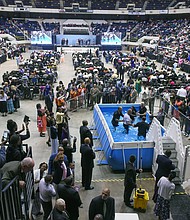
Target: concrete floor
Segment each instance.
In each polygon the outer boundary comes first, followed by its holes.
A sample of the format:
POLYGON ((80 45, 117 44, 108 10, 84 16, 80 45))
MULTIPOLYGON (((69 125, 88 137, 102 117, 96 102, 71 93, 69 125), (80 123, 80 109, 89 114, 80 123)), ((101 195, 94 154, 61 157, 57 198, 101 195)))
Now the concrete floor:
MULTIPOLYGON (((88 210, 89 204, 92 198, 100 194, 103 188, 106 187, 110 188, 111 192, 111 196, 115 198, 116 204, 116 212, 121 213, 132 213, 136 211, 125 206, 123 202, 123 194, 124 188, 123 183, 124 173, 113 173, 110 168, 106 165, 99 166, 95 165, 93 172, 93 185, 96 189, 89 191, 85 191, 82 187, 79 191, 83 204, 83 208, 80 208, 80 215, 79 220, 88 220, 88 210)), ((15 113, 6 117, 1 117, 0 130, 2 135, 4 130, 6 130, 6 124, 7 120, 11 118, 17 122, 20 129, 25 114, 29 116, 31 120, 30 124, 31 138, 25 142, 33 148, 33 155, 35 162, 35 168, 38 168, 39 164, 44 161, 47 162, 51 152, 51 148, 46 145, 47 137, 40 137, 37 130, 36 117, 36 104, 41 103, 44 107, 44 102, 37 99, 32 100, 21 100, 21 108, 15 113)), ((69 114, 71 120, 69 121, 70 133, 72 136, 76 136, 78 140, 77 145, 77 151, 74 155, 74 159, 76 164, 76 184, 81 186, 81 170, 80 166, 79 139, 79 129, 82 120, 86 119, 89 121, 89 125, 92 121, 92 111, 82 109, 75 112, 69 114)), ((147 209, 146 213, 142 213, 138 212, 139 218, 141 220, 150 220, 157 219, 153 213, 154 204, 151 199, 152 197, 154 185, 154 181, 151 177, 151 173, 142 173, 142 180, 137 180, 137 185, 148 190, 150 199, 148 203, 147 209)), ((59 77, 58 81, 62 80, 66 86, 70 80, 74 77, 74 73, 71 60, 71 54, 65 54, 65 62, 59 65, 58 69, 59 73, 59 77)), ((17 69, 16 64, 16 60, 11 60, 4 63, 0 65, 0 77, 6 71, 10 71, 14 69, 17 69)), ((26 53, 23 57, 28 57, 30 53, 26 53)), ((100 155, 97 151, 96 156, 97 160, 100 155)))

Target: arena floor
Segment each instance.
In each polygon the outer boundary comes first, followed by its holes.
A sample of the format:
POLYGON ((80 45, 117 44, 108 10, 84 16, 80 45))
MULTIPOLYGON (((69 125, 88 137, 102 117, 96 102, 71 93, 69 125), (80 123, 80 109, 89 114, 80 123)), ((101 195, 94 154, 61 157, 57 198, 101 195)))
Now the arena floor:
MULTIPOLYGON (((123 201, 124 181, 123 183, 124 173, 113 173, 110 168, 106 165, 99 166, 95 165, 93 172, 93 181, 92 185, 95 187, 94 190, 86 191, 85 192, 84 188, 79 189, 80 196, 83 203, 83 208, 80 208, 80 215, 79 220, 88 220, 88 210, 89 204, 92 198, 100 194, 103 188, 106 187, 110 188, 111 192, 111 196, 115 198, 116 206, 116 212, 121 213, 132 213, 136 212, 132 209, 125 206, 123 201)), ((47 137, 40 137, 40 136, 37 130, 36 115, 36 104, 41 103, 44 107, 44 101, 36 99, 32 100, 21 100, 21 107, 17 112, 6 117, 1 117, 0 130, 2 135, 4 130, 6 130, 6 124, 7 120, 11 118, 17 122, 20 129, 25 114, 29 116, 31 121, 29 126, 31 133, 31 138, 24 143, 31 145, 33 149, 33 155, 35 162, 35 168, 38 168, 38 166, 42 161, 48 162, 49 157, 51 152, 51 148, 46 145, 47 137)), ((69 113, 71 120, 69 121, 70 133, 72 136, 76 136, 78 140, 77 143, 77 151, 74 155, 74 158, 76 166, 76 185, 81 186, 81 174, 79 146, 80 145, 79 132, 79 128, 83 119, 89 120, 89 125, 92 121, 92 111, 82 109, 76 112, 69 113)), ((152 220, 157 219, 154 215, 153 211, 154 205, 151 199, 153 194, 154 185, 154 181, 152 177, 151 173, 142 173, 142 179, 137 181, 138 186, 142 185, 142 188, 145 188, 149 193, 150 200, 148 204, 146 213, 137 212, 139 216, 139 220, 152 220)), ((67 53, 65 56, 65 62, 60 64, 58 68, 59 74, 58 81, 62 80, 66 86, 71 79, 75 77, 74 72, 72 65, 71 54, 67 53)), ((0 76, 6 71, 17 70, 16 60, 10 60, 0 65, 0 76)), ((29 57, 30 52, 24 54, 25 58, 29 57)), ((96 156, 96 160, 101 156, 97 151, 96 156)), ((109 68, 113 65, 108 64, 109 68)), ((176 212, 175 208, 172 209, 176 212)), ((183 220, 187 219, 183 217, 183 220)), ((37 218, 40 220, 43 218, 37 218)), ((178 215, 178 220, 180 219, 178 215)), ((0 81, 2 81, 1 77, 0 81)))

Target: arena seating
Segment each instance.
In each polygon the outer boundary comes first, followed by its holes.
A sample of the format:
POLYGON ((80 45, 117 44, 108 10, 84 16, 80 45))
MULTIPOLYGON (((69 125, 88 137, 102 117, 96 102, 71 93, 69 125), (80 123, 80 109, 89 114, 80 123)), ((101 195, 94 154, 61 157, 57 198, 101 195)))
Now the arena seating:
POLYGON ((60 23, 58 22, 42 22, 43 27, 45 31, 52 31, 53 34, 60 34, 60 23))
MULTIPOLYGON (((137 8, 143 8, 144 5, 146 5, 146 10, 164 10, 168 8, 168 6, 172 7, 177 6, 179 9, 180 5, 176 5, 181 2, 184 3, 181 5, 188 7, 190 6, 190 0, 187 0, 183 1, 177 0, 172 2, 171 0, 159 0, 155 1, 153 0, 149 0, 147 1, 147 5, 145 4, 146 0, 134 0, 136 1, 130 0, 112 0, 108 1, 104 0, 90 0, 90 1, 86 0, 74 0, 68 1, 70 0, 65 0, 64 2, 63 0, 64 7, 72 7, 73 2, 74 3, 78 3, 80 8, 86 8, 90 9, 95 10, 114 10, 117 8, 127 8, 129 3, 130 4, 134 4, 136 9, 137 8), (91 2, 91 8, 90 8, 90 4, 87 2, 91 2)), ((60 0, 45 0, 39 1, 41 0, 34 0, 35 4, 37 8, 60 8, 60 0)), ((32 4, 30 0, 22 0, 24 6, 32 6, 32 4)), ((8 6, 9 5, 15 5, 15 1, 13 0, 5 0, 8 6)), ((0 6, 4 6, 3 1, 0 1, 0 6)))
POLYGON ((27 31, 30 36, 31 31, 39 31, 41 30, 41 26, 39 25, 38 21, 24 20, 18 19, 14 19, 13 21, 15 25, 17 25, 20 29, 24 31, 25 30, 27 31))
POLYGON ((24 6, 32 6, 31 0, 22 0, 24 6))
POLYGON ((125 37, 126 33, 127 32, 131 32, 131 30, 135 27, 138 22, 136 21, 128 21, 124 22, 113 22, 110 27, 110 32, 121 32, 122 34, 121 38, 123 39, 125 37))
POLYGON ((93 11, 94 10, 114 10, 116 6, 116 0, 112 0, 108 1, 104 0, 101 1, 97 0, 93 0, 91 1, 92 3, 91 7, 93 11))
POLYGON ((149 0, 147 5, 146 10, 163 10, 167 9, 167 8, 171 2, 171 0, 159 0, 155 1, 153 0, 149 0))
POLYGON ((64 3, 64 7, 72 7, 73 2, 74 3, 78 3, 80 7, 86 7, 87 9, 88 5, 88 1, 86 0, 70 0, 72 1, 68 0, 65 0, 64 3))
POLYGON ((35 3, 37 8, 55 8, 59 9, 60 7, 60 1, 58 0, 36 0, 35 3))
POLYGON ((102 24, 98 23, 93 23, 92 21, 91 25, 91 29, 93 30, 91 30, 93 34, 98 34, 99 33, 106 32, 108 30, 109 24, 107 23, 100 23, 102 24))
POLYGON ((15 25, 14 27, 13 21, 8 19, 2 18, 0 18, 0 27, 1 33, 6 33, 11 35, 18 39, 22 39, 23 35, 22 31, 20 31, 15 25))
POLYGON ((127 4, 135 4, 135 8, 143 8, 144 2, 146 1, 135 0, 137 1, 129 0, 125 1, 127 0, 120 0, 119 7, 120 8, 127 8, 127 4))

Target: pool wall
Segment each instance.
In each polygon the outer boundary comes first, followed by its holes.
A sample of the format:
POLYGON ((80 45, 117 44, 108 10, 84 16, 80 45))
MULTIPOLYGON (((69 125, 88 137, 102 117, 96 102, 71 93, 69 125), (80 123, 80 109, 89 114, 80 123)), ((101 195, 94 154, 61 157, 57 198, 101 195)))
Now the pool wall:
MULTIPOLYGON (((131 104, 98 104, 100 105, 95 105, 93 113, 94 123, 95 123, 95 127, 99 136, 101 145, 105 155, 106 161, 107 159, 108 164, 112 169, 113 170, 124 170, 125 168, 125 164, 128 162, 130 155, 135 154, 137 159, 136 161, 136 165, 137 167, 141 167, 144 169, 151 169, 152 167, 153 156, 154 144, 153 142, 146 141, 124 142, 114 142, 109 126, 108 126, 103 114, 101 110, 103 108, 107 108, 114 107, 116 111, 119 106, 126 107, 128 108, 132 106, 131 104)), ((139 104, 134 104, 132 105, 138 108, 141 105, 139 104)))

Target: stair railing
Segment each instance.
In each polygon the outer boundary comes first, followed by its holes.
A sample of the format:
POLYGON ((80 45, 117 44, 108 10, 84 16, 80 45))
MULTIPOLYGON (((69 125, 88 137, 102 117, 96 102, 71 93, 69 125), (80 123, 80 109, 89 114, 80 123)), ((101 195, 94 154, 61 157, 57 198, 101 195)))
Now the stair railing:
POLYGON ((181 178, 182 181, 182 178, 184 170, 185 152, 185 146, 183 146, 183 144, 181 132, 181 128, 180 123, 177 119, 173 117, 170 122, 167 129, 166 128, 165 136, 168 136, 173 139, 173 140, 176 144, 176 148, 178 164, 178 168, 180 172, 180 173, 179 177, 181 178))
POLYGON ((155 144, 154 150, 153 161, 152 170, 154 176, 157 169, 157 166, 156 159, 159 154, 163 154, 162 136, 161 129, 162 128, 160 123, 155 117, 152 122, 148 132, 147 135, 147 141, 153 141, 155 144))

